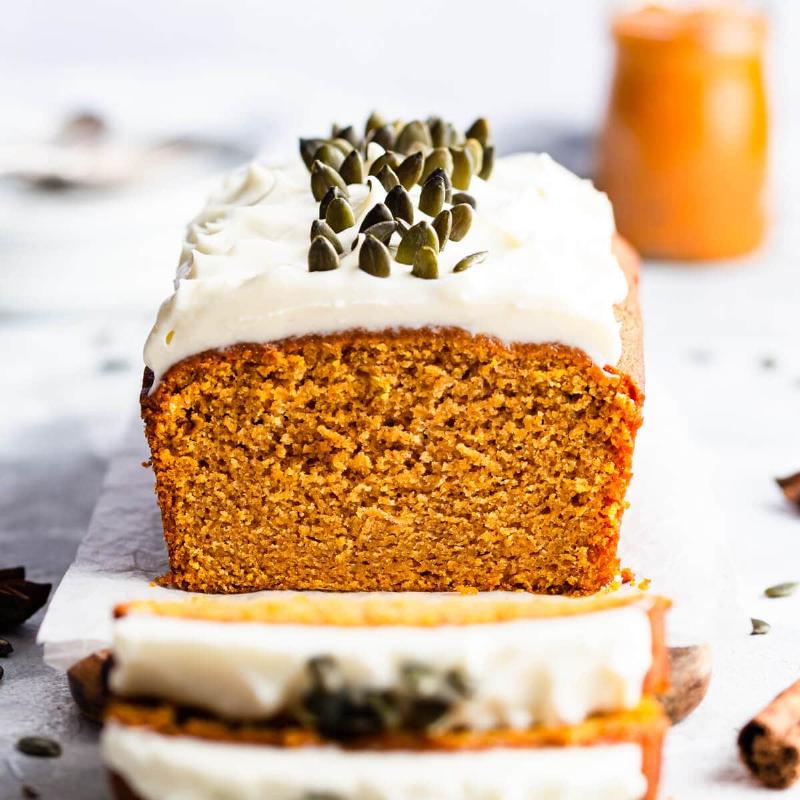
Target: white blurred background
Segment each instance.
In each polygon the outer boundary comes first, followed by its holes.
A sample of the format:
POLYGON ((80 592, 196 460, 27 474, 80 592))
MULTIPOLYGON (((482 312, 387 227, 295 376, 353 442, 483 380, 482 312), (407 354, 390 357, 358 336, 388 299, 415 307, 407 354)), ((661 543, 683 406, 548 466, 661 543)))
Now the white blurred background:
MULTIPOLYGON (((29 149, 52 140, 67 117, 86 110, 101 116, 111 135, 110 169, 132 178, 106 190, 28 191, 16 181, 0 180, 0 310, 111 308, 151 308, 168 290, 183 222, 196 210, 206 189, 208 175, 260 151, 275 156, 292 152, 298 134, 315 135, 334 121, 360 123, 373 107, 390 116, 441 114, 465 124, 480 113, 492 117, 500 150, 548 149, 578 171, 588 171, 586 140, 602 119, 612 59, 607 19, 622 3, 609 0, 411 2, 225 0, 48 0, 3 3, 0 30, 0 175, 13 171, 23 149, 26 160, 44 157, 29 149), (193 140, 178 156, 162 147, 167 140, 193 140)), ((789 115, 792 67, 800 65, 791 43, 800 40, 800 8, 790 0, 774 0, 769 7, 773 20, 772 77, 778 151, 783 141, 796 141, 800 120, 789 115)))

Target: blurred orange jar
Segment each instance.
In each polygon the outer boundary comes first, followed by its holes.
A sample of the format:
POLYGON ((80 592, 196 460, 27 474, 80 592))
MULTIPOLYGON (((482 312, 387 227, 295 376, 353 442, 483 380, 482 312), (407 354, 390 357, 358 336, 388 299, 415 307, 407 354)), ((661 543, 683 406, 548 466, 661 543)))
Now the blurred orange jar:
POLYGON ((612 26, 617 49, 616 69, 607 117, 599 145, 596 182, 612 198, 619 231, 646 255, 682 259, 715 259, 745 254, 759 245, 765 233, 768 124, 764 82, 764 53, 767 25, 763 15, 734 4, 719 4, 692 11, 649 6, 618 16, 612 26))

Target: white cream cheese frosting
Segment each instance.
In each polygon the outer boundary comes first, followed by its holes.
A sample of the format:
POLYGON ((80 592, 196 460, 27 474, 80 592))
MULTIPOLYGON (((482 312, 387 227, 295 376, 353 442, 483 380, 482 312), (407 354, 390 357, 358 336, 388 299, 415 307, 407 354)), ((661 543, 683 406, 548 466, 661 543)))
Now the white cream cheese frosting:
POLYGON ((187 737, 171 737, 110 722, 102 733, 102 750, 107 767, 121 776, 141 800, 305 800, 311 794, 331 794, 344 800, 642 800, 648 787, 642 771, 642 752, 639 744, 625 743, 576 747, 519 749, 497 748, 475 751, 429 752, 381 751, 347 751, 331 747, 280 748, 206 741, 187 737))
MULTIPOLYGON (((455 326, 468 331, 494 336, 505 342, 557 342, 583 349, 599 366, 616 365, 621 355, 620 327, 613 308, 626 297, 627 283, 612 250, 614 222, 610 204, 603 194, 544 155, 522 154, 499 159, 489 181, 474 177, 469 190, 478 204, 469 234, 459 242, 450 241, 440 255, 438 280, 413 278, 410 267, 394 262, 389 278, 376 278, 358 269, 359 242, 354 252, 350 249, 363 216, 387 194, 376 178, 348 187, 358 224, 339 235, 346 253, 338 270, 309 273, 307 263, 311 221, 318 216, 318 204, 311 195, 309 175, 298 155, 288 166, 272 168, 256 163, 231 175, 188 228, 173 295, 163 304, 145 348, 145 361, 157 380, 176 362, 200 352, 246 342, 266 342, 309 334, 328 334, 354 329, 369 330, 455 326), (488 250, 487 261, 455 274, 451 268, 465 255, 488 250)), ((416 209, 420 187, 411 189, 417 221, 432 219, 416 209)), ((383 151, 373 143, 369 155, 372 160, 383 151)))
POLYGON ((333 656, 347 682, 362 687, 381 690, 402 687, 402 666, 416 662, 440 671, 458 669, 472 688, 472 694, 456 702, 439 727, 463 725, 476 730, 506 727, 524 729, 537 724, 576 724, 592 714, 635 707, 640 702, 644 680, 652 662, 652 637, 649 616, 642 605, 636 604, 580 615, 479 624, 424 627, 398 626, 349 626, 219 622, 132 613, 115 621, 113 639, 114 667, 109 677, 112 690, 119 695, 153 697, 201 708, 230 719, 266 719, 284 709, 308 687, 307 661, 318 656, 333 656))

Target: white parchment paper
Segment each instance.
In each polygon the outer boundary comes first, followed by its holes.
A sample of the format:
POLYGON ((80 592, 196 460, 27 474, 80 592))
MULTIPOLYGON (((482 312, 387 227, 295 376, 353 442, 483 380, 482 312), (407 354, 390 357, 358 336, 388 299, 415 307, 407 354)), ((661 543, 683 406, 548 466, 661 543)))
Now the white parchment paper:
MULTIPOLYGON (((730 588, 734 578, 721 537, 724 524, 703 456, 692 448, 678 416, 671 412, 661 395, 649 387, 645 423, 638 438, 635 462, 635 476, 629 492, 630 507, 624 518, 621 552, 622 564, 652 581, 651 590, 672 597, 674 604, 669 620, 668 637, 671 645, 705 642, 730 635, 746 633, 747 620, 730 588)), ((112 461, 102 493, 84 541, 51 602, 38 636, 48 665, 64 670, 77 660, 110 641, 111 610, 115 604, 132 598, 175 596, 176 590, 151 585, 153 579, 167 571, 167 560, 153 488, 152 472, 141 465, 148 455, 138 419, 130 427, 120 451, 112 461)))

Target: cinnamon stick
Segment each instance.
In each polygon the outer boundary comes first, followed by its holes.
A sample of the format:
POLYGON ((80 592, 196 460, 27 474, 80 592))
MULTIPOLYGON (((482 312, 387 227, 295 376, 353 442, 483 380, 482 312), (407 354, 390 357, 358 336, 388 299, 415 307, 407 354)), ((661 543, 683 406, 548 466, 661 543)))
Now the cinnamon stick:
POLYGON ((800 506, 800 472, 781 478, 776 478, 776 482, 783 492, 787 500, 791 503, 800 506))
POLYGON ((787 788, 800 778, 800 679, 780 694, 742 729, 737 740, 742 760, 757 779, 770 788, 787 788))

